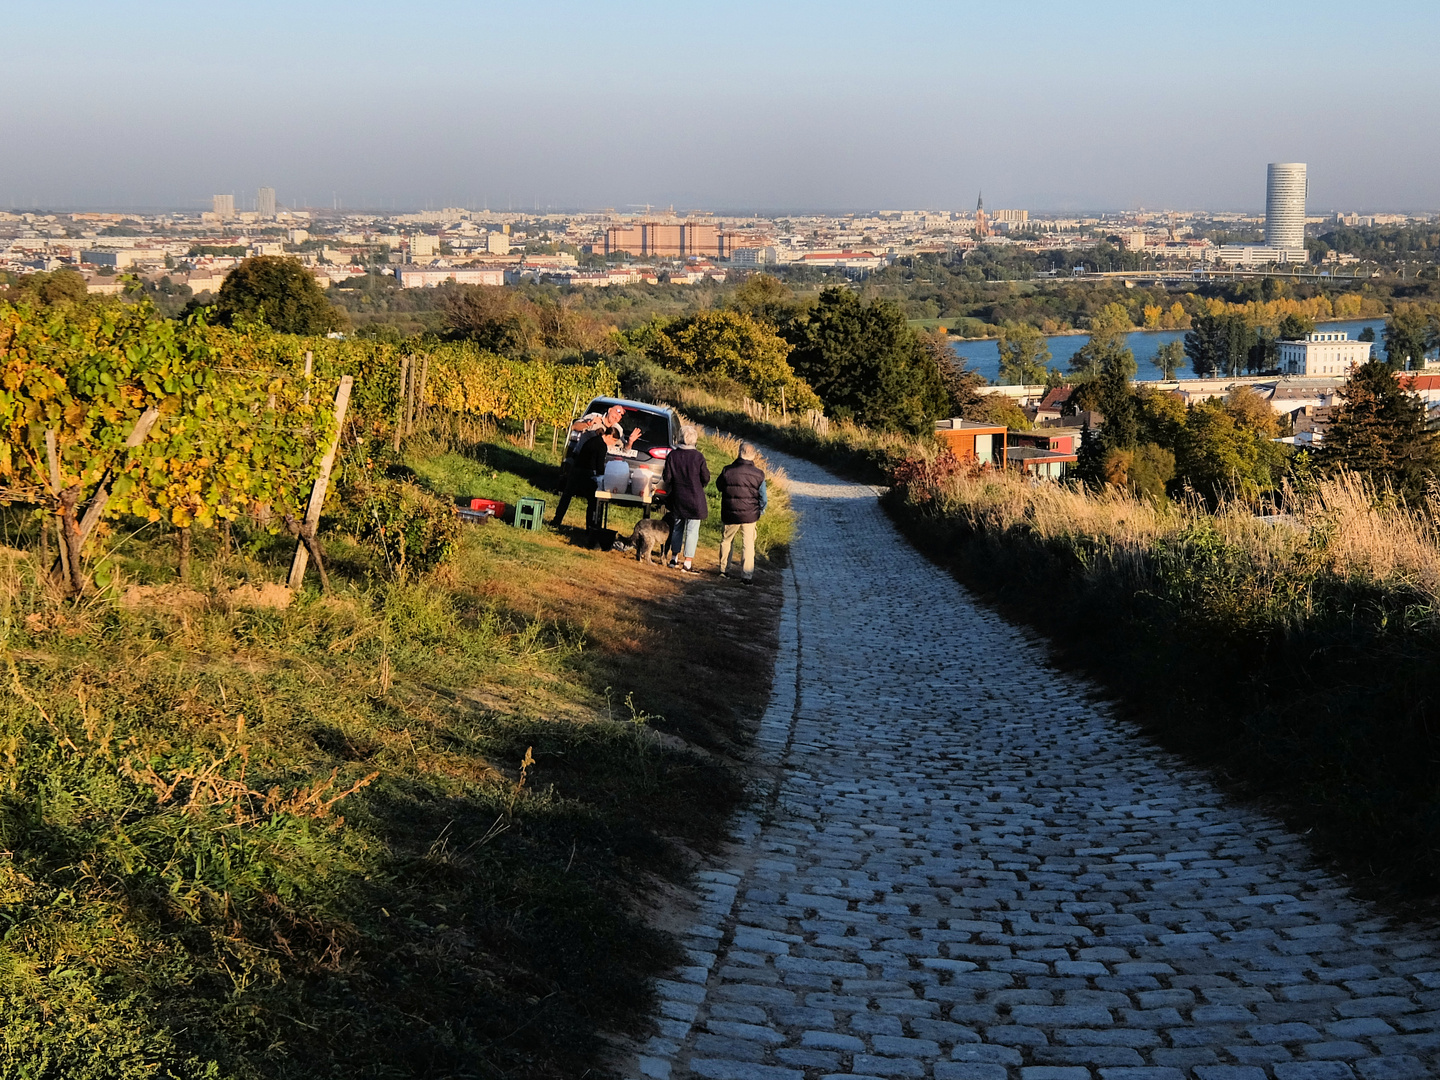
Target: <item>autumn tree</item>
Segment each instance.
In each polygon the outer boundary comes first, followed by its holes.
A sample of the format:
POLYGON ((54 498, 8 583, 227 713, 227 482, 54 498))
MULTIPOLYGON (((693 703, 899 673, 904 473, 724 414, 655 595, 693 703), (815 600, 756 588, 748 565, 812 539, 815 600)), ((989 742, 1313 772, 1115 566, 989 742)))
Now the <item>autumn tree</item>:
POLYGON ((1440 452, 1435 433, 1427 430, 1425 403, 1401 386, 1390 365, 1372 360, 1354 369, 1342 392, 1342 404, 1337 409, 1317 456, 1320 466, 1330 472, 1345 470, 1366 474, 1392 487, 1401 497, 1412 501, 1423 497, 1428 482, 1440 468, 1440 452))
POLYGON ((1001 382, 1020 385, 1040 383, 1045 379, 1051 355, 1046 338, 1041 331, 1027 324, 1015 323, 1002 324, 997 340, 1000 360, 999 369, 1001 382))
POLYGON ((26 299, 46 305, 82 302, 88 297, 88 287, 84 276, 73 269, 64 268, 51 272, 39 272, 22 277, 17 286, 10 290, 10 295, 17 301, 26 299))
POLYGON ((786 360, 793 348, 767 325, 739 311, 704 311, 664 327, 652 335, 648 356, 663 366, 689 374, 724 378, 738 383, 749 395, 766 404, 797 409, 819 408, 820 402, 813 390, 795 374, 786 360))
POLYGON ((278 256, 256 256, 243 261, 227 275, 219 290, 214 307, 216 320, 223 325, 234 325, 238 322, 261 322, 282 333, 308 335, 323 334, 347 326, 347 318, 341 310, 331 305, 313 276, 295 258, 278 256))
POLYGON ((1108 367, 1125 366, 1125 357, 1129 357, 1130 369, 1126 377, 1133 377, 1135 371, 1133 354, 1126 345, 1126 337, 1134 328, 1126 308, 1117 302, 1103 306, 1091 319, 1089 340, 1073 356, 1070 363, 1070 372, 1080 378, 1095 378, 1108 367))
POLYGON ((777 329, 785 328, 794 317, 798 309, 791 289, 772 275, 761 273, 750 275, 729 298, 729 306, 777 329))

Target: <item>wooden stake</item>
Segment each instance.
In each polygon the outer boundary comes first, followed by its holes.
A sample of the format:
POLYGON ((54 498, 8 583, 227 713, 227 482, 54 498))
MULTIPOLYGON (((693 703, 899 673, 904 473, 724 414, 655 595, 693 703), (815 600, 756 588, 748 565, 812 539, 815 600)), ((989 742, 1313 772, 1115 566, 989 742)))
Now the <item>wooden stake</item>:
POLYGON ((304 373, 306 388, 303 397, 303 404, 308 407, 310 404, 310 384, 312 376, 313 351, 307 350, 304 355, 305 364, 304 373))
MULTIPOLYGON (((343 426, 353 383, 353 376, 346 375, 341 378, 335 400, 335 430, 328 447, 320 463, 320 467, 301 528, 308 531, 312 539, 318 526, 324 501, 340 440, 340 433, 343 426)), ((310 557, 304 531, 298 542, 288 581, 288 587, 296 592, 301 586, 310 557)))
POLYGON ((400 447, 404 423, 406 390, 408 383, 409 356, 401 357, 399 378, 400 392, 400 403, 394 431, 393 450, 398 453, 400 447))
MULTIPOLYGON (((110 496, 110 486, 113 481, 113 471, 107 470, 88 505, 79 526, 81 547, 87 542, 91 533, 100 520, 110 496)), ((160 415, 156 408, 150 407, 139 417, 124 445, 127 449, 136 448, 144 442, 160 415)))
POLYGON ((424 420, 424 412, 426 407, 425 398, 428 376, 429 359, 427 354, 422 360, 418 391, 417 395, 416 416, 422 424, 424 420))
POLYGON ((61 490, 61 479, 58 460, 57 435, 53 429, 47 429, 45 436, 49 481, 52 495, 57 499, 54 521, 58 540, 60 565, 64 580, 68 589, 72 578, 68 546, 65 535, 62 508, 58 501, 61 490))

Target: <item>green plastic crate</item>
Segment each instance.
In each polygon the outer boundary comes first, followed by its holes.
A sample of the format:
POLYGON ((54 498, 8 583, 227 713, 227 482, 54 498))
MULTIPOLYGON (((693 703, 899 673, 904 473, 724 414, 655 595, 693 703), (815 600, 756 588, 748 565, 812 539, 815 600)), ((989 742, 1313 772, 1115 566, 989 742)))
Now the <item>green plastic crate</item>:
POLYGON ((545 507, 545 500, 531 497, 519 498, 516 504, 514 527, 529 531, 538 531, 542 530, 545 507))

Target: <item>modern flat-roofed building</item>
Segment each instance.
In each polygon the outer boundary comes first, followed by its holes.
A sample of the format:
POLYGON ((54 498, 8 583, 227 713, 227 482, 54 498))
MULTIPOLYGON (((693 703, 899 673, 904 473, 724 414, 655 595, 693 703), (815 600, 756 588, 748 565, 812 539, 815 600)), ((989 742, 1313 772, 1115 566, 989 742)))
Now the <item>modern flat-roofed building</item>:
POLYGON ((1345 332, 1317 331, 1298 341, 1282 340, 1277 343, 1279 366, 1284 373, 1308 376, 1332 376, 1347 377, 1353 368, 1368 361, 1371 355, 1372 342, 1350 340, 1345 332))
POLYGON ((235 215, 234 196, 230 194, 220 195, 212 195, 212 212, 222 221, 233 219, 235 215))
POLYGON ((259 218, 266 220, 276 218, 276 204, 275 189, 271 187, 262 187, 257 190, 256 211, 259 218))
POLYGON ((936 421, 935 433, 938 440, 949 449, 961 462, 996 465, 1002 465, 1006 462, 1007 439, 1007 426, 988 424, 957 418, 936 421))

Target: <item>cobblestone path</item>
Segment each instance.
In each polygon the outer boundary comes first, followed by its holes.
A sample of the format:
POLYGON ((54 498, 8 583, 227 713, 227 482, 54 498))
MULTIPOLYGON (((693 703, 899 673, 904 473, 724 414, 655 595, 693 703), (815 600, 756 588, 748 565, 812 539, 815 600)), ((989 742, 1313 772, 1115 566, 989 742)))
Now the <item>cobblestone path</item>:
POLYGON ((965 1080, 1388 1080, 1440 1076, 1440 953, 1430 932, 1390 923, 1308 863, 1303 842, 1274 821, 1225 800, 1204 776, 1136 736, 1088 696, 1084 681, 1050 667, 1034 638, 977 606, 957 583, 906 545, 878 507, 872 489, 839 483, 814 465, 771 454, 788 469, 801 525, 792 556, 774 694, 760 734, 762 754, 780 777, 766 804, 736 824, 733 861, 703 874, 699 920, 685 939, 692 962, 660 983, 661 1029, 633 1064, 637 1077, 724 1080, 813 1080, 831 1076, 965 1080))

